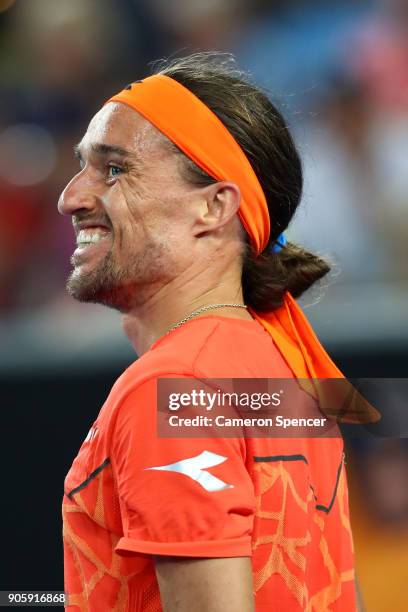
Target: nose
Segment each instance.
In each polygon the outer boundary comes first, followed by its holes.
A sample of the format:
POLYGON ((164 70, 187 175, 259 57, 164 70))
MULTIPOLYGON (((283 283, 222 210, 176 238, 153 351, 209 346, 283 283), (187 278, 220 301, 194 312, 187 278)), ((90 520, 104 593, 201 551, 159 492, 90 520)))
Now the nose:
POLYGON ((85 176, 85 170, 81 170, 78 174, 74 176, 64 189, 59 198, 58 205, 58 210, 60 214, 67 215, 73 215, 83 209, 91 210, 95 207, 97 198, 95 193, 93 191, 92 186, 85 176))

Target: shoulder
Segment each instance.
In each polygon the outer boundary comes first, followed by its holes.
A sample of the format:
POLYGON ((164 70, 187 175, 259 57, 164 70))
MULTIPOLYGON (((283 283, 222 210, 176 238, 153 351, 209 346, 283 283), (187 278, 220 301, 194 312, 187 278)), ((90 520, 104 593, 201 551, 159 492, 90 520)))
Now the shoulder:
POLYGON ((211 337, 215 335, 219 326, 219 321, 207 319, 204 322, 194 326, 192 321, 189 326, 175 330, 171 333, 162 337, 144 354, 129 366, 117 381, 122 387, 136 381, 140 384, 164 375, 194 376, 194 365, 202 350, 211 341, 211 337))
POLYGON ((209 316, 192 321, 159 340, 150 352, 150 359, 162 360, 167 364, 177 364, 178 371, 183 370, 184 374, 201 378, 239 377, 244 378, 293 377, 292 373, 286 364, 270 335, 261 324, 254 320, 209 316))
POLYGON ((176 330, 170 335, 160 338, 151 349, 128 366, 115 382, 110 394, 110 399, 123 398, 139 388, 148 386, 159 378, 164 376, 185 377, 191 377, 195 376, 194 365, 201 351, 217 328, 217 323, 213 321, 206 321, 206 325, 196 326, 192 333, 185 334, 183 330, 176 330))
POLYGON ((129 366, 116 382, 111 393, 112 398, 125 396, 141 387, 162 377, 231 378, 293 378, 292 374, 269 335, 260 324, 255 321, 222 317, 204 317, 192 321, 158 340, 151 349, 129 366))

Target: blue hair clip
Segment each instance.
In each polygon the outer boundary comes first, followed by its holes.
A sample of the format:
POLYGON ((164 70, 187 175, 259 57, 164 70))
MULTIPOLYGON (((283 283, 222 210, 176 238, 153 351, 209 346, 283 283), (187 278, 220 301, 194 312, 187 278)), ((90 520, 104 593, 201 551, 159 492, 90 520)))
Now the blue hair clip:
POLYGON ((287 241, 285 236, 284 233, 283 233, 278 236, 278 237, 275 243, 271 249, 273 253, 279 253, 284 246, 286 245, 287 241))

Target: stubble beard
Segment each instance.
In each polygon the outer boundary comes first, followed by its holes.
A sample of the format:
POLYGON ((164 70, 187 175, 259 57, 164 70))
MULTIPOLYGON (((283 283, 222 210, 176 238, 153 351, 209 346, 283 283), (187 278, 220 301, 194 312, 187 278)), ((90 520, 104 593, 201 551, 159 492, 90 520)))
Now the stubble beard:
POLYGON ((81 274, 80 270, 74 269, 67 280, 67 291, 75 299, 84 303, 93 303, 100 304, 124 313, 129 312, 132 307, 143 301, 150 288, 156 284, 164 281, 166 276, 160 264, 162 248, 148 248, 141 258, 139 256, 132 261, 127 262, 126 267, 122 267, 115 259, 111 250, 88 274, 81 274))
POLYGON ((80 268, 74 268, 67 281, 67 290, 70 295, 80 302, 98 303, 122 311, 126 306, 128 301, 125 297, 125 288, 126 284, 124 271, 117 265, 111 252, 109 252, 98 265, 87 274, 81 273, 80 268))

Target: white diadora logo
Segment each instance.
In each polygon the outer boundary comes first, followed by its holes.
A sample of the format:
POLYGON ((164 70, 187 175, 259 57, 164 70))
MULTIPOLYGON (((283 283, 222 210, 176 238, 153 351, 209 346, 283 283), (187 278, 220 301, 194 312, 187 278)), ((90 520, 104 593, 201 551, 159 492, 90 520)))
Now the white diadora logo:
POLYGON ((85 442, 91 441, 94 439, 98 432, 98 428, 96 427, 91 427, 84 441, 85 442))
POLYGON ((226 483, 205 470, 223 463, 227 458, 209 451, 204 451, 199 455, 173 463, 168 465, 146 468, 146 470, 158 470, 176 472, 186 475, 198 483, 206 490, 210 492, 215 492, 231 488, 234 486, 226 483))

